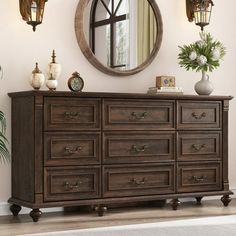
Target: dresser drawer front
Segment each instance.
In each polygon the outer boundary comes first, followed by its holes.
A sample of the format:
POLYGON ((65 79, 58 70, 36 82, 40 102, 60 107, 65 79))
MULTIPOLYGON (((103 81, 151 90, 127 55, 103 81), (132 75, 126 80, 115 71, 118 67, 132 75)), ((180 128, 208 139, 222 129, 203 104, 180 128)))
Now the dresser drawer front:
POLYGON ((100 128, 100 111, 101 107, 100 103, 100 99, 93 99, 73 98, 67 99, 69 98, 45 98, 44 103, 45 101, 44 110, 44 121, 45 119, 44 126, 45 130, 85 130, 89 129, 96 130, 100 128))
POLYGON ((44 170, 44 201, 61 201, 72 200, 87 199, 91 199, 101 197, 100 190, 100 167, 85 167, 81 168, 75 167, 46 167, 44 170))
POLYGON ((216 101, 216 102, 193 101, 190 101, 186 102, 179 102, 177 103, 178 117, 177 128, 195 129, 220 128, 221 128, 221 102, 216 101))
POLYGON ((205 160, 219 160, 222 158, 221 149, 221 132, 215 131, 217 132, 208 131, 210 132, 179 132, 177 138, 178 147, 177 150, 177 159, 180 161, 184 161, 205 160))
POLYGON ((221 162, 215 162, 213 163, 205 163, 201 164, 195 163, 182 163, 178 164, 178 190, 177 190, 179 193, 184 192, 189 192, 208 191, 212 191, 221 190, 222 186, 222 175, 221 162))
POLYGON ((113 129, 114 130, 142 130, 165 129, 174 129, 174 102, 169 101, 145 100, 134 99, 120 100, 109 100, 105 99, 103 112, 104 112, 103 126, 105 130, 113 129))
POLYGON ((156 132, 142 132, 128 133, 130 134, 119 132, 121 133, 105 133, 103 137, 103 146, 104 144, 103 153, 103 163, 133 163, 150 162, 167 161, 174 160, 174 133, 156 132))
POLYGON ((149 165, 115 166, 105 166, 103 171, 104 175, 103 186, 104 184, 103 195, 105 197, 110 197, 133 196, 155 194, 161 194, 174 193, 174 164, 165 165, 149 165))
POLYGON ((46 133, 44 136, 44 152, 45 164, 46 166, 67 165, 75 165, 100 164, 100 148, 101 144, 100 133, 81 133, 77 134, 69 133, 60 133, 46 133))

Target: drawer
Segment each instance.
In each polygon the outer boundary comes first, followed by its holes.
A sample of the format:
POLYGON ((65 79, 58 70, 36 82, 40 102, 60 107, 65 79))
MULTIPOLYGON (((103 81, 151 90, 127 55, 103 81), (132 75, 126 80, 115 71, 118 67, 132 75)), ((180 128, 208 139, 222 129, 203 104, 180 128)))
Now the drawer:
POLYGON ((44 133, 44 162, 46 166, 67 165, 79 165, 96 164, 100 164, 101 142, 100 133, 92 132, 94 133, 81 133, 77 134, 73 133, 61 133, 55 132, 57 133, 44 133))
POLYGON ((211 191, 222 190, 222 182, 221 178, 222 178, 221 162, 207 163, 208 162, 200 164, 196 163, 179 163, 178 166, 178 188, 177 190, 179 193, 184 192, 211 191))
POLYGON ((212 131, 206 132, 200 131, 202 132, 179 132, 177 136, 177 159, 180 161, 184 161, 205 160, 220 160, 222 157, 221 151, 222 149, 221 145, 222 141, 221 136, 221 132, 217 131, 212 131))
POLYGON ((181 101, 177 102, 177 112, 178 110, 177 118, 177 128, 182 129, 198 129, 221 128, 221 105, 222 107, 221 102, 215 101, 210 102, 198 101, 188 101, 184 102, 181 101))
POLYGON ((135 196, 155 194, 162 194, 173 193, 175 192, 174 181, 174 163, 170 164, 166 164, 154 165, 135 165, 123 166, 119 165, 107 166, 104 167, 103 172, 104 177, 103 182, 104 187, 103 192, 103 197, 114 197, 131 196, 135 196))
POLYGON ((123 132, 115 133, 105 133, 103 137, 103 163, 115 163, 135 163, 148 162, 169 161, 174 160, 174 133, 168 132, 140 132, 130 133, 121 133, 123 132))
POLYGON ((44 130, 60 130, 64 131, 71 130, 88 130, 86 129, 96 130, 100 129, 100 124, 101 120, 100 115, 101 104, 100 103, 100 99, 94 99, 72 98, 60 98, 62 97, 54 98, 48 98, 46 97, 44 101, 44 130))
POLYGON ((131 99, 121 100, 120 99, 114 100, 104 99, 103 117, 103 128, 106 130, 144 130, 167 129, 174 129, 174 102, 170 101, 148 100, 131 99))
POLYGON ((100 190, 100 167, 95 167, 48 167, 44 169, 44 201, 61 201, 72 200, 87 199, 91 199, 101 197, 100 190))

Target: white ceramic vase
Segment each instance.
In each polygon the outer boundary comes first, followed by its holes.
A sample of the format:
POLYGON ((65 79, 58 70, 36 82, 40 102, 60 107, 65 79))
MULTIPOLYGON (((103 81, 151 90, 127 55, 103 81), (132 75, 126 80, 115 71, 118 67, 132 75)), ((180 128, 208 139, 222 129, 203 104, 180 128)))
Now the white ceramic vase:
POLYGON ((35 68, 32 72, 30 80, 30 84, 34 89, 39 90, 44 83, 45 82, 45 78, 44 74, 40 71, 38 67, 38 63, 36 63, 36 67, 35 68))
POLYGON ((213 92, 214 88, 214 87, 210 80, 209 79, 209 75, 207 75, 205 71, 202 71, 202 76, 201 80, 196 83, 194 88, 197 94, 200 95, 209 95, 213 92))

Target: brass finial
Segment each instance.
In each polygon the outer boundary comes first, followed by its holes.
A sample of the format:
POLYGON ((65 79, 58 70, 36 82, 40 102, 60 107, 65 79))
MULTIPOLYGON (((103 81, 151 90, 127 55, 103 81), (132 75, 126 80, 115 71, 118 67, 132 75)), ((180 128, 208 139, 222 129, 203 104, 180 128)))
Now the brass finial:
POLYGON ((43 73, 39 70, 38 63, 39 62, 36 62, 36 66, 34 70, 33 69, 32 73, 43 73))
POLYGON ((52 57, 51 55, 52 59, 52 63, 56 63, 55 58, 56 58, 55 51, 53 48, 52 57))

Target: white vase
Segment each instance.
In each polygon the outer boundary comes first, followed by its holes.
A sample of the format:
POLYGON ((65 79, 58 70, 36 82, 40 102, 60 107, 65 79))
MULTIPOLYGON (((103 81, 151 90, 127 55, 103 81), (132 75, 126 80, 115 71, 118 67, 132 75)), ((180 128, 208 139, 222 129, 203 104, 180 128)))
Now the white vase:
POLYGON ((213 85, 209 79, 209 75, 207 75, 205 71, 202 71, 202 76, 201 80, 196 83, 194 88, 197 94, 200 95, 209 95, 213 92, 214 88, 213 85))
POLYGON ((58 85, 58 81, 52 77, 52 74, 51 76, 46 82, 46 86, 47 86, 49 90, 56 90, 56 89, 58 85))
POLYGON ((44 84, 45 80, 44 74, 40 71, 38 67, 38 63, 36 63, 36 67, 35 68, 32 72, 30 80, 30 84, 34 89, 39 90, 42 85, 44 84))

